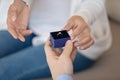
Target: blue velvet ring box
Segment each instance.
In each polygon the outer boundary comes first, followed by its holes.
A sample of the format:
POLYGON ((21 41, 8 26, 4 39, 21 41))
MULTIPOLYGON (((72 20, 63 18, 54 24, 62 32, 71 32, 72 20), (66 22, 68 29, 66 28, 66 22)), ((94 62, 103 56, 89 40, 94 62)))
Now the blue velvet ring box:
POLYGON ((66 42, 68 41, 66 40, 70 40, 70 37, 66 30, 62 31, 50 32, 50 39, 52 43, 53 48, 57 48, 64 47, 66 42))

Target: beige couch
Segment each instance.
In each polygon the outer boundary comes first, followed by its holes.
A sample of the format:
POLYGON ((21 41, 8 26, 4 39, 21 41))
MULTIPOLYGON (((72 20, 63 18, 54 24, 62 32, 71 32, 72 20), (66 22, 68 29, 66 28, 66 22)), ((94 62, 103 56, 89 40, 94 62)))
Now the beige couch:
MULTIPOLYGON (((120 66, 120 22, 119 24, 120 20, 119 22, 120 18, 120 14, 118 14, 120 11, 120 10, 118 11, 117 9, 120 9, 120 0, 107 0, 107 8, 109 16, 113 19, 110 19, 110 25, 112 32, 113 39, 113 43, 111 49, 109 51, 105 52, 106 53, 102 56, 101 57, 97 62, 97 63, 94 64, 93 67, 89 68, 89 69, 82 72, 78 73, 75 75, 75 79, 73 80, 120 80, 120 68, 119 70, 120 66)), ((51 79, 38 79, 41 80, 53 80, 51 79)))

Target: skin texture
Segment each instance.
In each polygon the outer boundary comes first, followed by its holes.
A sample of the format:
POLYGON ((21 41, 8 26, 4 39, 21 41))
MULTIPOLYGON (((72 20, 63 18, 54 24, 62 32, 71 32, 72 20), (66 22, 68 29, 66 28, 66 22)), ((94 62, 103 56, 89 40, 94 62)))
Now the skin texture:
POLYGON ((31 30, 27 30, 27 28, 29 17, 30 11, 29 7, 25 4, 26 3, 21 0, 14 0, 13 5, 12 3, 10 7, 9 7, 7 20, 8 30, 11 35, 16 39, 18 39, 24 42, 25 40, 24 36, 30 35, 32 32, 31 30))
POLYGON ((90 29, 86 22, 85 22, 81 16, 72 16, 68 21, 66 26, 65 26, 63 30, 69 30, 67 31, 72 30, 71 38, 72 40, 76 38, 77 37, 78 39, 79 40, 74 42, 74 46, 79 47, 79 49, 83 50, 89 48, 92 44, 93 46, 94 41, 90 34, 90 29))
POLYGON ((76 54, 77 49, 73 46, 73 44, 71 40, 67 41, 67 42, 63 51, 60 50, 62 49, 53 49, 51 43, 52 42, 48 39, 45 45, 45 49, 47 61, 51 72, 52 74, 53 80, 56 80, 57 77, 62 74, 67 74, 73 76, 73 63, 72 62, 74 61, 76 54))

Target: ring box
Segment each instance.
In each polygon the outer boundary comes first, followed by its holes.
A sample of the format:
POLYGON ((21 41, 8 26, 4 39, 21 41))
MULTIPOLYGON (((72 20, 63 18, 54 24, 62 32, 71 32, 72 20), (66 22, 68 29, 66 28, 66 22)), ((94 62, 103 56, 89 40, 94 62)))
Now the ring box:
POLYGON ((52 43, 52 47, 55 48, 57 48, 64 47, 66 42, 68 41, 66 40, 70 40, 70 37, 67 31, 66 30, 62 31, 50 32, 50 39, 52 43))

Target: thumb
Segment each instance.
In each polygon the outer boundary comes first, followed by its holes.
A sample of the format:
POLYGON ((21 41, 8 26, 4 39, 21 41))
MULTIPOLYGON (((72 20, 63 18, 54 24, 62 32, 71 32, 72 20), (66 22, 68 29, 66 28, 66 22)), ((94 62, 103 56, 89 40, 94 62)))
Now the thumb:
POLYGON ((66 44, 62 54, 60 55, 63 56, 70 57, 71 54, 73 50, 73 44, 71 40, 68 40, 66 44))
POLYGON ((52 56, 56 56, 56 54, 53 50, 52 48, 52 44, 50 40, 50 37, 46 42, 45 46, 44 47, 45 53, 47 57, 52 56))

